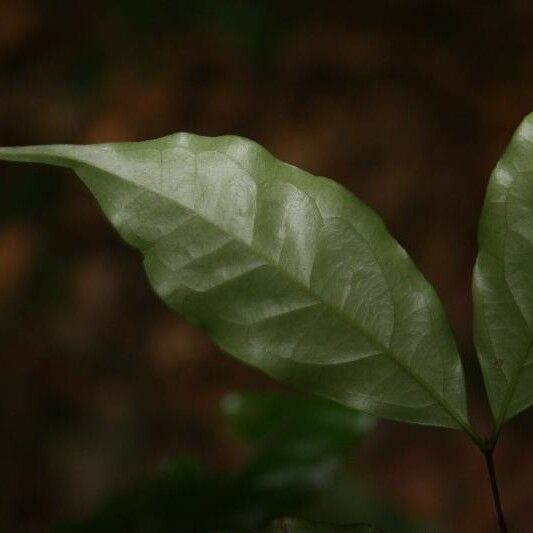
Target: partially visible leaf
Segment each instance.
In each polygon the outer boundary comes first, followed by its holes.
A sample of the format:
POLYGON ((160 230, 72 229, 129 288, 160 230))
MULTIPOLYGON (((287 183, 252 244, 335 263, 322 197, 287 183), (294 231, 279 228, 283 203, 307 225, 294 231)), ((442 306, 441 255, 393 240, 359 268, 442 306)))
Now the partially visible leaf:
POLYGON ((278 160, 254 142, 234 136, 211 138, 182 133, 147 142, 83 146, 52 146, 0 149, 0 159, 55 164, 72 168, 95 195, 105 213, 126 241, 141 250, 150 283, 170 307, 204 328, 224 350, 287 383, 372 414, 416 423, 469 430, 463 372, 456 347, 437 296, 398 243, 388 234, 382 220, 343 187, 325 178, 318 178, 278 160))
POLYGON ((475 339, 489 400, 498 430, 504 422, 533 404, 533 115, 528 115, 521 124, 492 174, 488 188, 479 228, 479 252, 474 273, 474 313, 475 339))

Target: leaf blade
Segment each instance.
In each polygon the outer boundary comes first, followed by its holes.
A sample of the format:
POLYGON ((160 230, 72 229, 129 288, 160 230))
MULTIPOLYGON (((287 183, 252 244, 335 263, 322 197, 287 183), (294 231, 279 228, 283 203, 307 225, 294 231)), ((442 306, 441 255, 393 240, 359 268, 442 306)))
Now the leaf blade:
POLYGON ((378 416, 420 423, 469 430, 462 367, 438 298, 404 251, 387 232, 383 223, 370 209, 333 181, 316 177, 280 161, 251 141, 236 137, 206 138, 188 134, 178 134, 153 141, 94 146, 58 146, 0 150, 0 158, 53 163, 73 168, 97 198, 103 210, 125 240, 143 252, 146 271, 154 290, 174 309, 205 329, 224 350, 282 380, 378 416))
POLYGON ((475 340, 490 405, 495 419, 496 431, 509 419, 533 404, 533 394, 530 387, 533 382, 533 372, 531 368, 533 339, 533 287, 530 274, 533 261, 533 248, 530 241, 533 218, 532 214, 533 204, 533 115, 529 115, 521 123, 492 174, 488 186, 478 231, 479 253, 474 270, 473 283, 475 340))

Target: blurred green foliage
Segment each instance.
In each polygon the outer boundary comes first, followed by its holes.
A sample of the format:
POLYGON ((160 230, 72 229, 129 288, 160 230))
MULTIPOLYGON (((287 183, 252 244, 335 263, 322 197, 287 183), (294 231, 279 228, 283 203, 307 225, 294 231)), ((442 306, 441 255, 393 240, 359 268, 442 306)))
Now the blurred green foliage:
POLYGON ((292 519, 283 519, 270 525, 260 533, 378 533, 382 530, 363 524, 348 526, 333 526, 330 524, 315 523, 292 519))
POLYGON ((236 473, 210 473, 192 460, 183 458, 170 461, 155 478, 134 489, 115 496, 87 520, 58 528, 61 533, 73 533, 122 531, 160 533, 174 531, 212 532, 217 531, 244 531, 264 527, 272 519, 302 513, 317 524, 328 519, 339 524, 339 516, 353 523, 367 522, 365 518, 355 520, 342 506, 360 511, 365 517, 369 515, 396 527, 391 531, 411 531, 400 517, 373 502, 358 489, 354 492, 355 483, 347 484, 342 467, 348 453, 373 426, 373 421, 367 416, 332 402, 316 398, 270 394, 232 394, 223 400, 223 411, 228 422, 235 432, 251 446, 250 460, 236 473), (333 509, 326 509, 332 496, 340 490, 347 490, 346 498, 335 499, 333 509), (315 512, 306 511, 314 502, 320 503, 315 512))

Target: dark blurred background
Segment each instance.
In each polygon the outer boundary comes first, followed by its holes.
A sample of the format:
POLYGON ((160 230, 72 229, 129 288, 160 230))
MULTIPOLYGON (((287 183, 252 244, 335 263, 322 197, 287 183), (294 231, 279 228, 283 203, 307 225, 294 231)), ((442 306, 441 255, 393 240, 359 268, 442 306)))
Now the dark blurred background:
MULTIPOLYGON (((260 142, 279 158, 341 182, 382 215, 394 236, 403 244, 441 295, 464 358, 471 391, 471 413, 479 430, 489 432, 490 425, 471 339, 470 275, 476 252, 476 225, 488 176, 519 120, 533 108, 533 6, 529 0, 499 1, 431 0, 327 2, 133 0, 79 2, 0 0, 0 145, 143 140, 182 130, 207 135, 240 134, 260 142)), ((148 288, 137 253, 123 245, 80 182, 67 172, 41 167, 0 164, 0 531, 43 532, 56 520, 85 514, 115 488, 129 485, 173 454, 194 454, 216 469, 232 469, 242 460, 242 448, 224 426, 217 405, 227 391, 282 389, 268 378, 220 353, 203 334, 169 312, 148 288)), ((354 466, 367 483, 416 518, 440 524, 451 532, 489 532, 494 525, 492 502, 480 455, 461 433, 382 422, 354 457, 354 466)), ((533 415, 525 413, 507 427, 497 454, 505 509, 516 531, 529 531, 533 516, 533 415)))

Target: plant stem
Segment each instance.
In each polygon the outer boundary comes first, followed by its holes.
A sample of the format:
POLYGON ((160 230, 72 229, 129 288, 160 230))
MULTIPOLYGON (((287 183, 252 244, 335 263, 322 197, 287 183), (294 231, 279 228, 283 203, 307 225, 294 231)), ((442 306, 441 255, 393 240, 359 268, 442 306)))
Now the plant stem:
POLYGON ((484 449, 483 451, 485 458, 491 486, 497 517, 499 529, 501 533, 507 533, 508 529, 505 520, 502 507, 499 488, 495 470, 493 457, 494 447, 491 446, 484 449))

